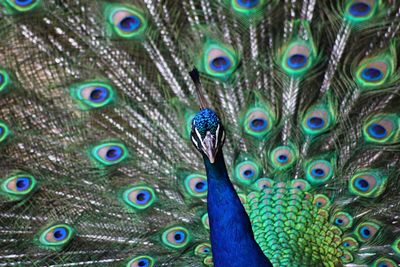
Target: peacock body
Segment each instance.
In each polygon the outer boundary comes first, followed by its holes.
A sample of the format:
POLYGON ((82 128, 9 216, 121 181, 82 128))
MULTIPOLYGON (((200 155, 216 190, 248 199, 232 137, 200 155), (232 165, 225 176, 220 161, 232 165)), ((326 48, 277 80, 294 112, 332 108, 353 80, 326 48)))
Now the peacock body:
POLYGON ((164 266, 357 266, 393 267, 400 263, 400 188, 398 183, 400 160, 400 88, 398 60, 400 17, 400 3, 396 0, 291 1, 263 0, 111 0, 105 1, 71 0, 0 0, 0 179, 0 266, 118 266, 141 267, 164 266))

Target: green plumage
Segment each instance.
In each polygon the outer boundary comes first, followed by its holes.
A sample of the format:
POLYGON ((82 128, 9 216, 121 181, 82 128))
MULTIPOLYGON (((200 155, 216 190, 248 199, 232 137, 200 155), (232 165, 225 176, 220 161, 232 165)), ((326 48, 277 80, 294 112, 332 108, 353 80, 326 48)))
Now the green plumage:
POLYGON ((190 80, 189 71, 196 67, 201 74, 202 97, 221 117, 226 133, 224 153, 231 180, 251 220, 255 239, 274 266, 397 266, 400 262, 400 188, 399 184, 400 144, 400 87, 398 62, 400 10, 398 1, 362 0, 325 1, 163 0, 118 0, 112 1, 68 0, 0 0, 0 266, 213 266, 206 199, 208 185, 201 157, 191 145, 191 124, 200 106, 196 97, 196 85, 190 80))

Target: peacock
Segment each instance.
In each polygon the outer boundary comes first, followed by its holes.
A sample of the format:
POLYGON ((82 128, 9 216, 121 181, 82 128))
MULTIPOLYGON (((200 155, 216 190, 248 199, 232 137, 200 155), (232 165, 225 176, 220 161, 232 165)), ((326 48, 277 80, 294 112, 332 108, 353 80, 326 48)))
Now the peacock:
POLYGON ((0 0, 0 266, 115 266, 138 267, 173 266, 259 267, 302 266, 353 266, 395 267, 400 265, 400 76, 398 64, 400 44, 400 0, 394 0, 100 0, 0 0))

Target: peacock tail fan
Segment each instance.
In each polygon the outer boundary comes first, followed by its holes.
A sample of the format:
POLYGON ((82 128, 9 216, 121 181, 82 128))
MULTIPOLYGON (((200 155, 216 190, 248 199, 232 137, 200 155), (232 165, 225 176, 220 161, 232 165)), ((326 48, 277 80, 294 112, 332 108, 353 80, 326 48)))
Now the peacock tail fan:
POLYGON ((206 201, 208 185, 201 157, 191 143, 191 124, 198 110, 195 86, 188 72, 196 67, 201 76, 203 97, 220 116, 226 133, 224 153, 231 180, 251 220, 255 240, 274 266, 397 266, 400 262, 400 188, 399 184, 400 148, 400 111, 398 54, 399 46, 400 4, 393 0, 291 1, 259 0, 118 0, 114 1, 64 0, 0 0, 0 252, 0 266, 213 266, 206 201))

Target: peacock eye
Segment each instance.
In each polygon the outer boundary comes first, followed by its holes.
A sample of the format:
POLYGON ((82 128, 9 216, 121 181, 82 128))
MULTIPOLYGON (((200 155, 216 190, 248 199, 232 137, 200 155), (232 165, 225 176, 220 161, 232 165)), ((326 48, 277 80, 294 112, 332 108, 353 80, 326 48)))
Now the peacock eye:
POLYGON ((366 90, 373 89, 377 89, 381 88, 384 83, 388 80, 393 73, 395 66, 394 58, 392 49, 390 49, 375 56, 366 58, 361 61, 356 69, 354 74, 355 80, 361 89, 366 90))
POLYGON ((351 0, 353 1, 349 1, 346 7, 346 15, 351 21, 355 22, 359 22, 367 20, 372 17, 376 10, 379 3, 375 0, 351 0))
POLYGON ((212 70, 216 72, 224 72, 229 69, 230 66, 232 65, 231 60, 230 58, 224 55, 222 51, 216 50, 212 50, 209 54, 209 65, 212 70))
POLYGON ((163 232, 162 236, 162 240, 165 245, 171 248, 178 249, 184 248, 189 242, 190 240, 190 235, 188 231, 188 230, 183 227, 177 226, 178 227, 173 227, 168 229, 163 232))
POLYGON ((291 187, 294 188, 304 191, 308 191, 311 187, 309 183, 306 181, 302 179, 296 179, 291 182, 291 187))
POLYGON ((396 262, 391 259, 383 257, 381 257, 374 261, 373 265, 371 266, 376 267, 396 267, 399 265, 396 262))
POLYGON ((139 18, 125 11, 121 11, 115 13, 113 18, 114 22, 119 29, 125 32, 131 32, 135 31, 141 26, 141 22, 139 18))
POLYGON ((240 15, 245 15, 243 16, 249 17, 253 15, 262 15, 263 8, 264 8, 268 1, 264 0, 230 0, 230 4, 232 8, 233 11, 240 15))
POLYGON ((121 143, 104 143, 93 148, 91 153, 95 160, 102 164, 107 165, 111 165, 119 163, 125 159, 128 155, 128 151, 126 147, 121 143))
POLYGON ((388 141, 394 134, 397 127, 395 124, 395 120, 394 116, 386 115, 377 115, 366 121, 363 128, 363 134, 367 141, 379 143, 384 143, 388 141))
MULTIPOLYGON (((306 54, 301 54, 300 51, 296 51, 296 53, 292 54, 290 54, 287 60, 287 64, 290 68, 294 69, 298 69, 303 67, 307 64, 308 58, 308 50, 306 54)), ((298 50, 302 50, 303 47, 299 47, 298 50)))
POLYGON ((342 244, 343 247, 348 250, 353 251, 357 249, 359 245, 357 241, 353 238, 351 237, 347 237, 343 239, 341 244, 342 244))
POLYGON ((254 189, 258 190, 259 191, 263 190, 267 188, 272 188, 274 183, 273 180, 272 180, 268 178, 259 178, 255 183, 254 189))
MULTIPOLYGON (((361 77, 364 81, 369 82, 376 82, 382 80, 383 76, 384 78, 383 72, 379 69, 373 66, 369 66, 369 67, 364 68, 361 73, 361 77)), ((387 67, 385 66, 384 66, 385 68, 387 67)))
POLYGON ((9 135, 9 130, 8 126, 4 123, 0 121, 0 142, 3 142, 9 135))
POLYGON ((239 6, 243 8, 251 9, 252 8, 257 7, 260 3, 262 1, 258 0, 233 0, 233 2, 237 4, 239 6))
POLYGON ((109 85, 105 83, 99 82, 87 82, 85 83, 71 86, 71 94, 81 105, 84 109, 97 108, 103 107, 113 101, 114 97, 114 93, 113 88, 109 85))
POLYGON ((6 4, 10 5, 12 8, 19 12, 23 12, 32 10, 40 4, 41 0, 6 0, 6 4))
POLYGON ((185 179, 184 183, 186 191, 192 196, 195 197, 205 197, 207 194, 207 189, 208 187, 207 182, 207 178, 203 175, 196 174, 192 174, 188 176, 185 179))
POLYGON ((397 255, 400 255, 400 237, 398 238, 393 242, 392 246, 391 246, 394 251, 397 255))
POLYGON ((0 68, 0 93, 6 91, 6 90, 8 87, 9 86, 10 82, 8 74, 5 70, 1 70, 0 68))
POLYGON ((74 235, 74 229, 70 226, 66 224, 58 224, 47 228, 40 234, 39 241, 42 245, 48 248, 53 249, 59 249, 63 247, 69 243, 74 235))
POLYGON ((363 16, 367 15, 371 10, 371 6, 367 3, 359 2, 358 3, 354 3, 350 6, 349 11, 350 14, 356 17, 363 16))
POLYGON ((314 198, 313 203, 316 208, 321 209, 328 209, 330 207, 331 203, 328 197, 322 194, 318 194, 314 196, 314 198))
POLYGON ((235 167, 235 173, 236 179, 240 182, 244 184, 249 184, 253 182, 257 179, 259 178, 260 172, 260 168, 255 162, 248 160, 241 162, 235 167))
POLYGON ((81 92, 82 97, 83 97, 88 100, 95 103, 103 102, 108 98, 110 93, 109 92, 107 88, 99 86, 100 87, 90 87, 86 88, 83 90, 81 92))
POLYGON ((14 1, 16 5, 24 7, 30 5, 36 1, 34 0, 16 0, 14 1))
POLYGON ((333 175, 333 171, 332 164, 329 162, 325 160, 318 160, 311 162, 307 165, 306 170, 306 179, 313 185, 323 184, 324 183, 330 179, 333 175))
POLYGON ((1 190, 5 193, 11 197, 14 197, 21 198, 26 196, 33 192, 36 187, 36 180, 32 175, 26 174, 22 174, 14 175, 6 179, 1 185, 1 190))
POLYGON ((260 108, 252 108, 246 113, 244 123, 244 129, 246 133, 255 137, 262 137, 269 133, 272 129, 272 127, 274 123, 274 119, 267 110, 260 108))
POLYGON ((146 256, 139 256, 137 257, 136 257, 130 261, 129 262, 127 265, 127 267, 153 267, 155 263, 155 261, 152 257, 146 256))
POLYGON ((351 227, 353 223, 353 219, 351 215, 349 213, 343 212, 338 212, 333 216, 332 220, 333 224, 341 228, 342 229, 347 229, 351 227))
POLYGON ((288 48, 285 53, 283 57, 282 65, 285 71, 289 74, 295 75, 304 73, 312 64, 313 59, 314 55, 313 49, 308 46, 307 44, 299 42, 293 42, 288 48))
POLYGON ((297 154, 294 148, 290 146, 281 146, 276 148, 272 151, 270 156, 273 166, 278 169, 284 169, 288 168, 292 166, 296 160, 297 156, 296 157, 297 154))
POLYGON ((343 255, 340 257, 342 262, 344 263, 348 263, 353 262, 354 258, 352 254, 349 251, 345 250, 343 251, 343 255))
POLYGON ((142 12, 134 7, 127 7, 116 4, 114 5, 110 5, 108 9, 106 9, 106 14, 109 18, 109 22, 111 26, 112 30, 118 37, 130 39, 140 37, 145 31, 147 27, 147 22, 142 12))
POLYGON ((139 210, 143 210, 149 207, 154 203, 156 199, 154 190, 152 188, 145 186, 136 186, 126 190, 123 194, 123 199, 126 204, 134 208, 139 210))
POLYGON ((211 245, 208 243, 203 243, 198 245, 197 245, 194 250, 195 255, 202 256, 206 256, 211 254, 211 245))
POLYGON ((319 105, 317 106, 311 107, 307 112, 302 119, 302 123, 301 125, 304 132, 311 135, 316 135, 324 132, 330 129, 333 124, 334 118, 333 114, 329 111, 328 107, 324 105, 319 105))
POLYGON ((198 69, 203 72, 212 77, 220 79, 225 80, 234 72, 238 65, 238 58, 237 54, 233 49, 228 46, 218 42, 209 40, 211 41, 206 42, 203 48, 203 51, 199 60, 198 69))
POLYGON ((208 213, 206 213, 202 216, 201 220, 204 227, 205 228, 208 230, 210 229, 209 222, 209 220, 208 213))
POLYGON ((378 196, 383 193, 386 187, 387 177, 382 173, 378 170, 367 170, 365 171, 361 171, 352 176, 349 182, 349 190, 352 194, 360 196, 369 198, 373 198, 378 196))
POLYGON ((357 239, 361 242, 366 242, 372 240, 377 233, 380 229, 381 228, 378 224, 371 222, 366 222, 358 225, 355 232, 356 232, 357 239))

